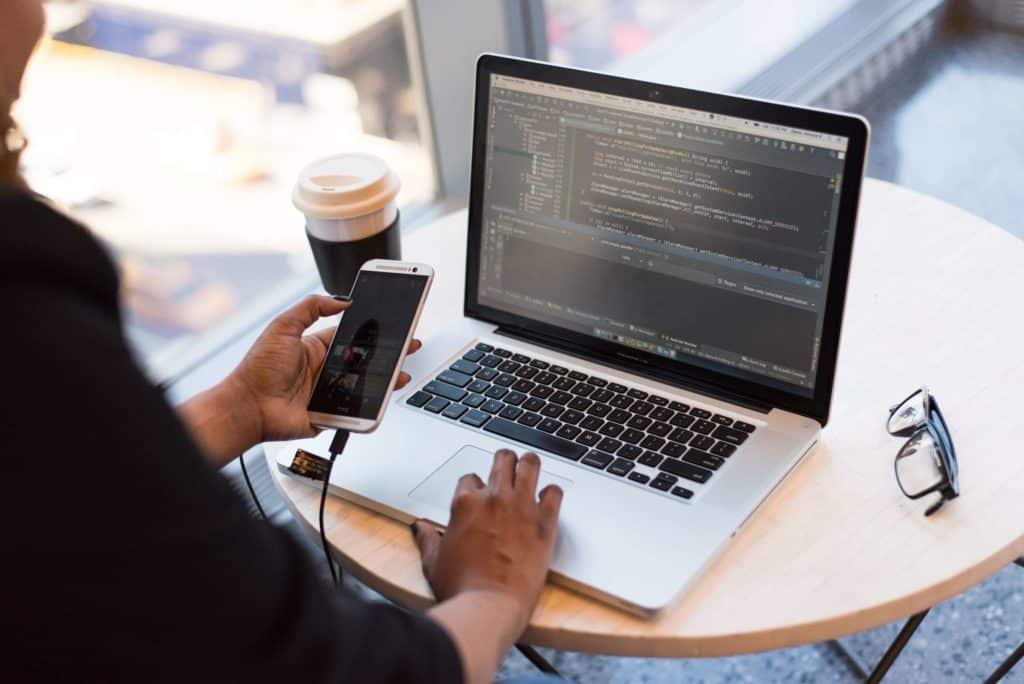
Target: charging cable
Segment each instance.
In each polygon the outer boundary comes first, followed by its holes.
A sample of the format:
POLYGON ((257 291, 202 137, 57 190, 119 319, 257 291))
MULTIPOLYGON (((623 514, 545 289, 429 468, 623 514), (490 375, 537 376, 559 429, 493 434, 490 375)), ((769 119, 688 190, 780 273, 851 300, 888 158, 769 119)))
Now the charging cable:
POLYGON ((256 493, 253 485, 250 479, 245 462, 245 455, 244 453, 239 456, 239 461, 244 480, 248 488, 251 497, 260 515, 264 521, 268 521, 267 516, 256 493))
POLYGON ((340 567, 336 569, 329 548, 324 526, 324 509, 332 470, 337 456, 342 453, 347 443, 350 432, 340 429, 335 432, 329 450, 330 456, 323 482, 319 507, 319 530, 325 558, 335 585, 339 584, 341 580, 341 571, 340 567))

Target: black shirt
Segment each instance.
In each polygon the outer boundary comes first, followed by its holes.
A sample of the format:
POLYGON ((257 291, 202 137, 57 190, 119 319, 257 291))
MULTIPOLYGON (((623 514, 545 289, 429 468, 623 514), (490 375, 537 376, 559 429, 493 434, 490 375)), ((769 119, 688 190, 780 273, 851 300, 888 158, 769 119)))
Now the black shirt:
POLYGON ((161 393, 146 380, 130 353, 121 329, 117 277, 112 261, 85 229, 28 195, 0 189, 0 382, 4 398, 0 404, 0 518, 3 528, 0 559, 0 678, 91 681, 462 682, 461 663, 451 639, 434 621, 381 603, 368 603, 324 585, 304 551, 286 533, 252 518, 230 485, 206 461, 161 393))

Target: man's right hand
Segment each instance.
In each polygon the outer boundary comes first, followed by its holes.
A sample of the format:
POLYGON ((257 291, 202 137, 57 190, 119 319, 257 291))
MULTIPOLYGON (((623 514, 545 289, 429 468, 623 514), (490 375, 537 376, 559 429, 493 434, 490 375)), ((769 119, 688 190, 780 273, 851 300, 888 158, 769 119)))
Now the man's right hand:
POLYGON ((467 474, 460 479, 453 499, 449 525, 445 533, 431 523, 421 520, 413 525, 423 562, 423 571, 438 600, 443 601, 468 592, 490 592, 507 597, 516 613, 512 638, 517 638, 525 628, 543 587, 557 533, 557 522, 563 494, 559 487, 552 485, 544 488, 538 498, 535 494, 540 470, 540 460, 534 453, 526 453, 519 460, 512 451, 503 449, 496 453, 488 481, 485 485, 476 474, 467 474))

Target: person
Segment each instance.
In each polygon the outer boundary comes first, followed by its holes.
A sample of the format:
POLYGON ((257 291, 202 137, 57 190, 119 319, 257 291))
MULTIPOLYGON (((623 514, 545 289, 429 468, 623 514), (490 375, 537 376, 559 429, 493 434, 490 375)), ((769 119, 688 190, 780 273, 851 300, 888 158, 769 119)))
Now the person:
POLYGON ((423 520, 414 525, 425 574, 439 602, 424 615, 361 599, 324 583, 307 552, 284 531, 256 520, 217 469, 256 443, 314 435, 304 409, 332 332, 304 333, 318 318, 341 313, 347 303, 311 295, 273 320, 238 366, 222 382, 174 409, 140 371, 123 334, 115 268, 107 253, 85 229, 28 191, 16 172, 22 139, 10 115, 28 59, 44 25, 39 0, 0 0, 0 292, 5 328, 0 364, 5 393, 0 420, 3 494, 0 513, 4 522, 1 659, 4 680, 488 682, 503 656, 524 629, 542 587, 555 539, 562 492, 553 486, 537 495, 538 457, 498 451, 487 483, 470 474, 459 481, 446 534, 423 520))

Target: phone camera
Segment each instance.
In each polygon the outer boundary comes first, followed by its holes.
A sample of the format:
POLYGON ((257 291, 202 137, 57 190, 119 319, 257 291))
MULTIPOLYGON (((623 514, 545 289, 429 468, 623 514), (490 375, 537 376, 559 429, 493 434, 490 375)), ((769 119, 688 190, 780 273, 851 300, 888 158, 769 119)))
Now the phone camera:
POLYGON ((412 270, 413 274, 414 273, 418 272, 418 267, 413 267, 412 270))

